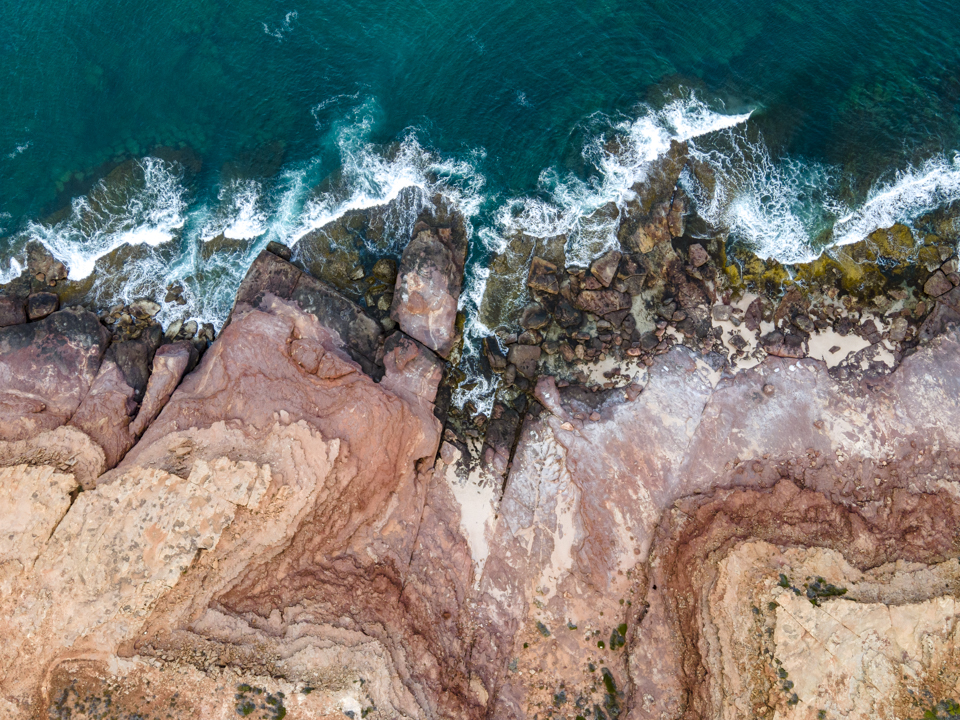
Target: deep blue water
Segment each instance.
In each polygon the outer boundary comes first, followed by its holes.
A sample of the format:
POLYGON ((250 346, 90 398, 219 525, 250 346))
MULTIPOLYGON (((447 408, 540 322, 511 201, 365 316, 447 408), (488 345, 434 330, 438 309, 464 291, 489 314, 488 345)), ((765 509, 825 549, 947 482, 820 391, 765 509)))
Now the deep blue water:
POLYGON ((203 319, 223 320, 235 285, 256 248, 272 238, 289 242, 350 207, 375 204, 410 186, 442 191, 464 207, 473 226, 473 304, 482 296, 482 266, 512 232, 569 235, 568 259, 585 260, 608 243, 609 228, 585 228, 583 217, 607 201, 617 202, 670 137, 688 137, 722 177, 720 196, 702 199, 702 212, 758 251, 790 262, 816 253, 815 238, 834 227, 828 242, 847 242, 960 197, 960 11, 954 3, 907 1, 631 0, 424 1, 168 0, 162 4, 93 0, 48 3, 2 0, 0 15, 0 281, 15 274, 25 241, 39 238, 81 277, 105 251, 126 243, 152 243, 157 251, 133 267, 120 295, 161 295, 168 280, 179 277, 187 287, 188 312, 203 319), (116 163, 132 158, 142 161, 132 189, 102 189, 106 203, 79 204, 52 223, 42 220, 83 194, 116 163), (203 162, 199 174, 178 175, 148 159, 158 145, 187 148, 203 162), (249 240, 251 250, 201 264, 196 247, 219 232, 249 240), (610 157, 602 141, 615 131, 629 139, 627 156, 610 157), (313 188, 338 171, 337 181, 313 188))

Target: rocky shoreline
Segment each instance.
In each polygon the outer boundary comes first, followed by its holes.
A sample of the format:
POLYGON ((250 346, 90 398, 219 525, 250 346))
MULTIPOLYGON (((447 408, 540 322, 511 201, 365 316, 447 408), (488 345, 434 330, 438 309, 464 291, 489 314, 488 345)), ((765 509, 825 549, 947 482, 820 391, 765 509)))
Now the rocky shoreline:
MULTIPOLYGON (((704 173, 677 145, 636 194, 620 223, 619 244, 585 268, 566 266, 563 239, 521 239, 493 263, 484 321, 498 332, 484 340, 479 371, 499 387, 489 413, 450 402, 455 388, 471 381, 459 368, 464 319, 457 312, 468 247, 463 221, 440 201, 420 215, 399 259, 345 256, 336 226, 289 249, 272 243, 251 265, 221 333, 183 321, 160 327, 157 304, 144 298, 123 307, 84 309, 63 265, 35 247, 25 272, 0 297, 0 529, 0 709, 10 718, 658 718, 919 718, 960 698, 960 475, 960 284, 955 247, 960 229, 947 213, 881 231, 808 265, 786 268, 727 247, 723 233, 697 224, 680 173, 704 173)), ((375 224, 375 210, 341 222, 375 224)))

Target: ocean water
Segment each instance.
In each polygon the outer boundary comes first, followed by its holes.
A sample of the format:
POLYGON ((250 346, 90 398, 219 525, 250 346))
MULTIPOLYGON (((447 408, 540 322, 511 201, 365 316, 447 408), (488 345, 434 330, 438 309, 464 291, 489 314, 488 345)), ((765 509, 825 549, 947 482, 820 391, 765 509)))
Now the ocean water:
POLYGON ((420 206, 438 192, 468 216, 471 238, 467 288, 462 301, 471 338, 487 331, 478 320, 489 260, 519 231, 529 236, 567 235, 567 262, 584 264, 615 242, 615 220, 590 215, 607 203, 622 204, 650 164, 678 138, 718 173, 714 192, 693 188, 699 214, 760 254, 787 262, 808 260, 830 245, 855 242, 874 230, 960 199, 960 8, 947 0, 850 0, 775 2, 764 0, 601 0, 389 3, 375 0, 173 0, 151 4, 96 0, 56 3, 3 0, 0 14, 0 284, 19 274, 27 241, 39 241, 67 264, 74 280, 90 276, 97 260, 120 248, 134 248, 97 299, 105 304, 145 295, 162 300, 168 283, 180 281, 187 305, 164 305, 165 320, 185 315, 220 325, 248 263, 270 239, 290 243, 350 211, 398 201, 392 226, 372 252, 398 254, 420 206), (160 160, 158 147, 177 148, 191 159, 187 168, 160 160), (102 179, 115 166, 129 160, 120 183, 102 179))

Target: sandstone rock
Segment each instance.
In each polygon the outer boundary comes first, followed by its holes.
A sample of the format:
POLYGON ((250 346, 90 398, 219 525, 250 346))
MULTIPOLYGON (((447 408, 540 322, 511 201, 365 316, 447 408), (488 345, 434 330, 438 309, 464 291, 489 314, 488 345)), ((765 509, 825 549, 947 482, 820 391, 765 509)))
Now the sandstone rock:
POLYGON ((688 251, 691 264, 695 267, 699 268, 709 261, 709 256, 704 248, 699 244, 694 244, 690 246, 688 251))
POLYGON ((448 356, 456 341, 456 315, 463 274, 464 256, 458 252, 436 232, 424 230, 418 233, 406 247, 401 260, 391 314, 402 330, 443 357, 448 356))
POLYGON ((532 380, 536 378, 537 372, 537 367, 541 354, 541 348, 535 345, 530 345, 516 344, 511 346, 508 352, 507 358, 510 363, 516 366, 518 372, 525 377, 532 380))
POLYGON ((292 258, 292 250, 287 246, 271 240, 267 245, 266 250, 284 260, 289 262, 292 258))
POLYGON ((20 324, 27 322, 27 317, 23 301, 15 297, 4 295, 0 295, 0 327, 5 327, 20 324))
POLYGON ((551 294, 556 294, 560 292, 559 283, 557 275, 557 266, 550 262, 539 257, 534 256, 531 261, 529 272, 527 280, 527 285, 535 290, 551 294))
POLYGON ((354 303, 341 295, 327 284, 304 273, 294 266, 265 250, 255 260, 241 284, 229 322, 236 316, 260 306, 269 295, 297 302, 301 308, 315 316, 328 331, 334 334, 335 341, 369 374, 379 376, 377 355, 383 332, 381 326, 354 303))
POLYGON ((381 258, 375 264, 371 273, 381 281, 391 285, 395 284, 397 276, 397 264, 392 258, 381 258))
POLYGON ((573 299, 573 303, 578 309, 598 315, 605 315, 609 313, 630 308, 632 303, 629 295, 613 290, 583 290, 573 299))
POLYGON ((592 263, 590 267, 590 271, 593 277, 596 278, 602 287, 609 287, 616 275, 619 264, 622 256, 620 252, 615 250, 610 250, 592 263))
POLYGON ((27 316, 28 320, 33 321, 40 320, 57 311, 59 307, 59 298, 56 294, 47 292, 40 292, 29 295, 27 299, 27 316))
POLYGON ((110 335, 93 313, 77 308, 69 308, 52 314, 39 322, 0 328, 0 440, 18 440, 30 438, 45 430, 52 430, 67 422, 79 406, 96 377, 110 335))
POLYGON ((443 373, 443 362, 434 353, 417 341, 399 332, 394 332, 384 343, 384 361, 385 373, 380 385, 417 405, 432 405, 436 398, 438 389, 443 373))
POLYGON ((520 320, 520 326, 526 330, 534 330, 544 328, 550 323, 551 317, 544 307, 538 303, 530 303, 523 310, 520 320))
POLYGON ((939 297, 953 289, 954 285, 949 280, 942 270, 936 270, 925 283, 923 287, 924 292, 932 297, 939 297))

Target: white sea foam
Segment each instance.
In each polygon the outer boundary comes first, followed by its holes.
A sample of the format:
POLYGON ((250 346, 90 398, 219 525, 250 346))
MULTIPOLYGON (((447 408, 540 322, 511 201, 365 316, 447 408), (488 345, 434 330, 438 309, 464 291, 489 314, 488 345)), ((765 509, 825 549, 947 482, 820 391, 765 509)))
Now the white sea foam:
POLYGON ((28 141, 26 142, 17 144, 14 149, 14 150, 8 153, 7 157, 12 159, 23 153, 27 150, 32 146, 32 141, 28 141))
POLYGON ((274 28, 270 27, 267 23, 262 23, 264 33, 273 37, 279 41, 282 42, 287 35, 293 30, 298 17, 298 11, 289 11, 285 16, 281 24, 274 28))
POLYGON ((917 168, 909 168, 898 173, 889 181, 877 183, 868 194, 867 200, 858 208, 840 218, 834 228, 833 243, 837 245, 851 244, 864 238, 877 229, 888 227, 896 223, 907 223, 921 215, 960 199, 960 155, 956 155, 951 159, 937 157, 930 159, 917 168))
POLYGON ((674 100, 659 111, 647 108, 634 120, 613 123, 611 131, 620 141, 615 151, 607 145, 607 134, 597 134, 583 148, 583 158, 595 171, 593 178, 588 180, 550 168, 541 173, 539 197, 512 198, 502 206, 496 217, 499 238, 489 235, 486 241, 491 252, 502 251, 508 238, 520 233, 533 237, 546 238, 563 235, 567 237, 567 263, 573 265, 586 265, 596 256, 616 245, 616 230, 624 203, 632 197, 631 187, 645 178, 651 163, 668 151, 673 140, 683 142, 738 126, 746 122, 751 114, 725 114, 714 111, 695 96, 674 100), (609 212, 597 213, 603 206, 609 206, 609 212))
POLYGON ((0 285, 6 284, 19 277, 23 270, 23 267, 19 261, 15 258, 10 258, 9 267, 5 270, 0 267, 0 285))
POLYGON ((218 197, 219 205, 213 213, 214 217, 208 221, 201 232, 202 240, 208 241, 220 235, 230 239, 245 240, 257 238, 267 231, 267 213, 263 206, 260 184, 254 180, 241 180, 229 183, 219 191, 218 197))
POLYGON ((98 260, 124 245, 140 245, 157 246, 173 240, 184 224, 187 205, 186 190, 176 167, 155 158, 147 157, 140 161, 131 176, 120 182, 101 181, 88 195, 73 199, 69 216, 52 226, 31 221, 26 230, 27 238, 40 242, 56 257, 68 266, 70 279, 79 280, 89 276, 98 260))

